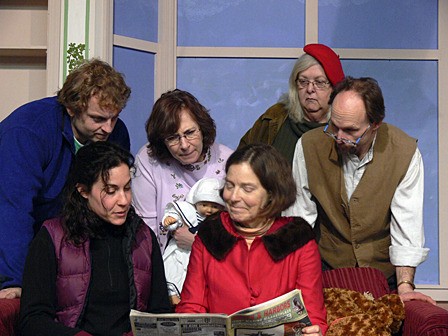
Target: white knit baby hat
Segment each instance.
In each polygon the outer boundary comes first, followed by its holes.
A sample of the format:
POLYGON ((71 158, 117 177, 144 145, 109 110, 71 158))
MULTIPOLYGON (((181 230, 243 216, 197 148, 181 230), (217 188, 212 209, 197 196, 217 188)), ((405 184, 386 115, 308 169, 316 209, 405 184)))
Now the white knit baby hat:
POLYGON ((198 202, 213 202, 225 206, 224 202, 220 195, 220 191, 223 186, 223 180, 216 178, 202 178, 193 185, 186 198, 186 201, 195 204, 198 202))

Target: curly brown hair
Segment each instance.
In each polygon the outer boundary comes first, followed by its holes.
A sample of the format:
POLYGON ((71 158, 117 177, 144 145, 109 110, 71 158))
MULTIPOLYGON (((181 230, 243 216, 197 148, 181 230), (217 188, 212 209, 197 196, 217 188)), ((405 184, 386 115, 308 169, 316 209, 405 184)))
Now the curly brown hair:
MULTIPOLYGON (((88 192, 92 191, 92 186, 98 181, 103 181, 105 185, 109 180, 110 170, 123 164, 126 164, 132 172, 134 165, 134 158, 131 153, 119 146, 111 142, 97 141, 99 142, 93 142, 79 149, 72 163, 63 192, 63 205, 61 213, 63 220, 63 227, 67 236, 67 240, 72 242, 77 245, 89 238, 102 237, 104 226, 103 222, 97 214, 91 210, 86 199, 80 193, 76 187, 80 184, 84 185, 88 192)), ((133 214, 132 208, 128 216, 133 214)))
POLYGON ((203 138, 203 154, 206 153, 210 146, 214 143, 216 135, 216 126, 214 121, 210 115, 208 110, 189 92, 177 89, 167 92, 161 95, 154 105, 149 118, 146 123, 146 128, 147 138, 149 142, 148 147, 148 154, 160 160, 172 157, 164 141, 165 138, 176 133, 180 126, 180 116, 182 110, 187 110, 195 122, 199 125, 203 138))
POLYGON ((131 93, 131 89, 125 84, 124 76, 107 63, 98 59, 94 58, 85 62, 70 73, 67 77, 62 88, 57 93, 58 102, 63 105, 73 113, 78 115, 87 110, 89 99, 93 96, 99 97, 99 104, 101 108, 116 111, 121 111, 126 105, 131 93))

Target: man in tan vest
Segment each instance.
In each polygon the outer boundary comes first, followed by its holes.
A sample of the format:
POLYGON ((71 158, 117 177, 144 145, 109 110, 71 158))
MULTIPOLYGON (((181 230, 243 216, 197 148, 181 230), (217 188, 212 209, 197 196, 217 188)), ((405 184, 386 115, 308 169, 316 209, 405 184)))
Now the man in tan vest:
POLYGON ((382 122, 385 115, 384 101, 380 87, 375 79, 347 77, 336 86, 330 97, 331 117, 328 125, 308 132, 297 142, 293 164, 293 172, 298 188, 297 202, 284 214, 304 217, 314 228, 317 234, 324 269, 347 267, 374 267, 381 270, 387 278, 391 289, 396 289, 404 301, 415 299, 436 303, 430 297, 414 291, 415 268, 426 259, 429 249, 424 247, 423 212, 423 190, 424 178, 422 157, 415 140, 394 126, 382 122))

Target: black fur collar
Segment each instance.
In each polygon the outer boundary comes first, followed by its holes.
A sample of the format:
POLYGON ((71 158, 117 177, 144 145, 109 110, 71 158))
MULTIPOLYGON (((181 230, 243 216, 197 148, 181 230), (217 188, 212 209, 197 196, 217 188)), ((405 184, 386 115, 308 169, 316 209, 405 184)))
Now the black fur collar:
MULTIPOLYGON (((292 221, 279 229, 274 233, 262 236, 262 240, 268 252, 274 261, 280 261, 290 254, 303 246, 312 239, 316 239, 310 225, 303 219, 299 217, 294 217, 292 221)), ((208 251, 218 260, 223 260, 237 242, 237 237, 233 236, 226 230, 221 222, 220 216, 214 216, 201 225, 198 234, 208 251)))

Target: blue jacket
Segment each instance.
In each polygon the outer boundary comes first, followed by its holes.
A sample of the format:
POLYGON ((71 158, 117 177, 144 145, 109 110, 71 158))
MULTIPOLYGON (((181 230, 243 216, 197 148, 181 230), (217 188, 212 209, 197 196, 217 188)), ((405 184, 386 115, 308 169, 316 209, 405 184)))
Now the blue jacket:
MULTIPOLYGON (((49 97, 26 104, 20 107, 0 123, 0 277, 7 278, 2 287, 21 286, 23 269, 29 244, 44 220, 57 216, 61 208, 60 197, 74 154, 74 146, 73 133, 69 116, 63 106, 57 102, 57 97, 49 97)), ((129 135, 125 124, 119 119, 109 139, 129 150, 130 146, 129 135)))

